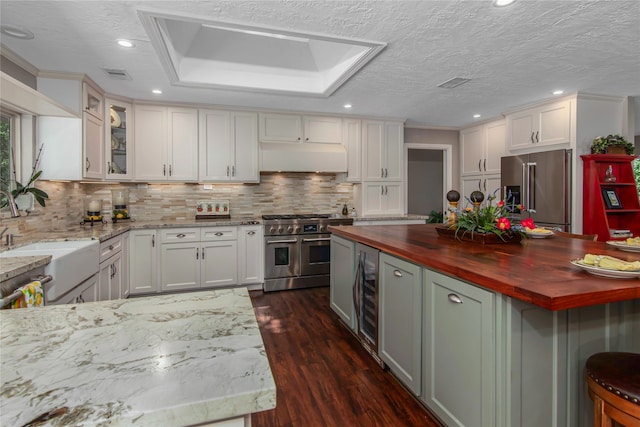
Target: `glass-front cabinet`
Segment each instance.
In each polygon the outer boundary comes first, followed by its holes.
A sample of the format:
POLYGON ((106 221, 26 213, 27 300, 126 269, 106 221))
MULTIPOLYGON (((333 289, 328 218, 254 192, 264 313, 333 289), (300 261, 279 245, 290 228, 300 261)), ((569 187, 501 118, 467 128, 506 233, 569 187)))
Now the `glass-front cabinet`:
POLYGON ((106 116, 110 124, 106 128, 106 180, 129 180, 133 178, 132 169, 133 137, 131 125, 133 122, 132 117, 133 111, 132 104, 107 98, 105 103, 106 107, 106 116))

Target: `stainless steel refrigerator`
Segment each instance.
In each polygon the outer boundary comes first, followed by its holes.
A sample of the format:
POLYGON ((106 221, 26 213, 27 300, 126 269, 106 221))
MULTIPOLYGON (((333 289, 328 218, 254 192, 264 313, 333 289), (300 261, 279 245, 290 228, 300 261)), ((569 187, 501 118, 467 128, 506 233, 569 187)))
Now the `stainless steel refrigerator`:
POLYGON ((545 152, 526 154, 501 158, 501 187, 503 199, 525 206, 524 213, 514 208, 511 218, 517 221, 531 216, 537 226, 551 227, 565 231, 570 231, 571 213, 571 150, 555 150, 545 152))

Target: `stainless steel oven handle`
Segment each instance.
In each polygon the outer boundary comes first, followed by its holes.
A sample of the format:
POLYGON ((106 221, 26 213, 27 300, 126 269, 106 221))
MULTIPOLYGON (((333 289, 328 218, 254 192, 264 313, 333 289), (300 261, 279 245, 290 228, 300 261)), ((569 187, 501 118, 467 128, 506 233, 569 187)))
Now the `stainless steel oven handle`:
POLYGON ((290 240, 281 240, 271 241, 267 241, 267 244, 272 244, 289 243, 297 243, 297 239, 292 239, 290 240))
POLYGON ((330 238, 312 238, 308 239, 304 238, 302 240, 303 243, 308 242, 314 242, 325 241, 329 241, 332 239, 330 238))

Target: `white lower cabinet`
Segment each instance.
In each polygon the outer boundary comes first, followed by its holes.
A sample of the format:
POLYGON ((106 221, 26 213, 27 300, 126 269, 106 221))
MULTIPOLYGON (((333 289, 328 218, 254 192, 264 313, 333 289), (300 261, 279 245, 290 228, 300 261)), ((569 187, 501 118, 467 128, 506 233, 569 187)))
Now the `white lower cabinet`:
POLYGON ((98 289, 98 300, 101 301, 124 298, 123 286, 126 282, 125 273, 123 266, 123 243, 122 236, 117 236, 101 243, 100 248, 99 280, 98 289))
POLYGON ((238 234, 238 253, 239 275, 239 280, 241 284, 255 284, 264 282, 264 254, 263 229, 263 225, 254 225, 250 226, 240 226, 238 234))
POLYGON ((380 323, 379 332, 379 356, 386 363, 397 378, 417 396, 421 394, 421 370, 422 350, 421 341, 422 311, 422 268, 416 265, 389 255, 382 252, 379 257, 379 281, 380 285, 379 306, 380 323))
POLYGON ((160 273, 161 291, 187 290, 208 287, 217 287, 234 285, 238 283, 238 266, 237 227, 209 227, 207 228, 172 229, 161 230, 161 269, 160 273))
POLYGON ((355 331, 356 327, 356 318, 355 313, 353 289, 355 278, 355 269, 356 265, 355 254, 355 242, 342 238, 332 234, 331 239, 331 248, 330 253, 331 259, 330 266, 331 270, 330 279, 330 305, 333 310, 351 330, 355 331))
POLYGON ((496 294, 491 292, 424 268, 423 323, 423 385, 421 398, 432 411, 448 426, 464 426, 491 427, 499 425, 496 412, 497 378, 497 355, 496 294))
POLYGON ((154 293, 159 291, 158 272, 159 247, 158 240, 158 232, 154 229, 142 229, 129 231, 129 291, 130 295, 154 293))
POLYGON ((98 287, 99 275, 95 274, 58 300, 56 301, 55 305, 64 304, 69 304, 91 302, 98 300, 98 287))

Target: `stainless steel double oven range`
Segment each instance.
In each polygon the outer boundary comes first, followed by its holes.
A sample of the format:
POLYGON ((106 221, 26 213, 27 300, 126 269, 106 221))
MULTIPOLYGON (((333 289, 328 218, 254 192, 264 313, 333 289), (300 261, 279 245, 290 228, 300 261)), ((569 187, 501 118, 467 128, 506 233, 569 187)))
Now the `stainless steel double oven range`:
POLYGON ((321 286, 328 286, 330 279, 330 233, 327 229, 329 225, 351 225, 354 221, 350 218, 333 218, 328 214, 304 214, 302 215, 263 215, 265 251, 265 279, 263 288, 264 292, 321 286))

